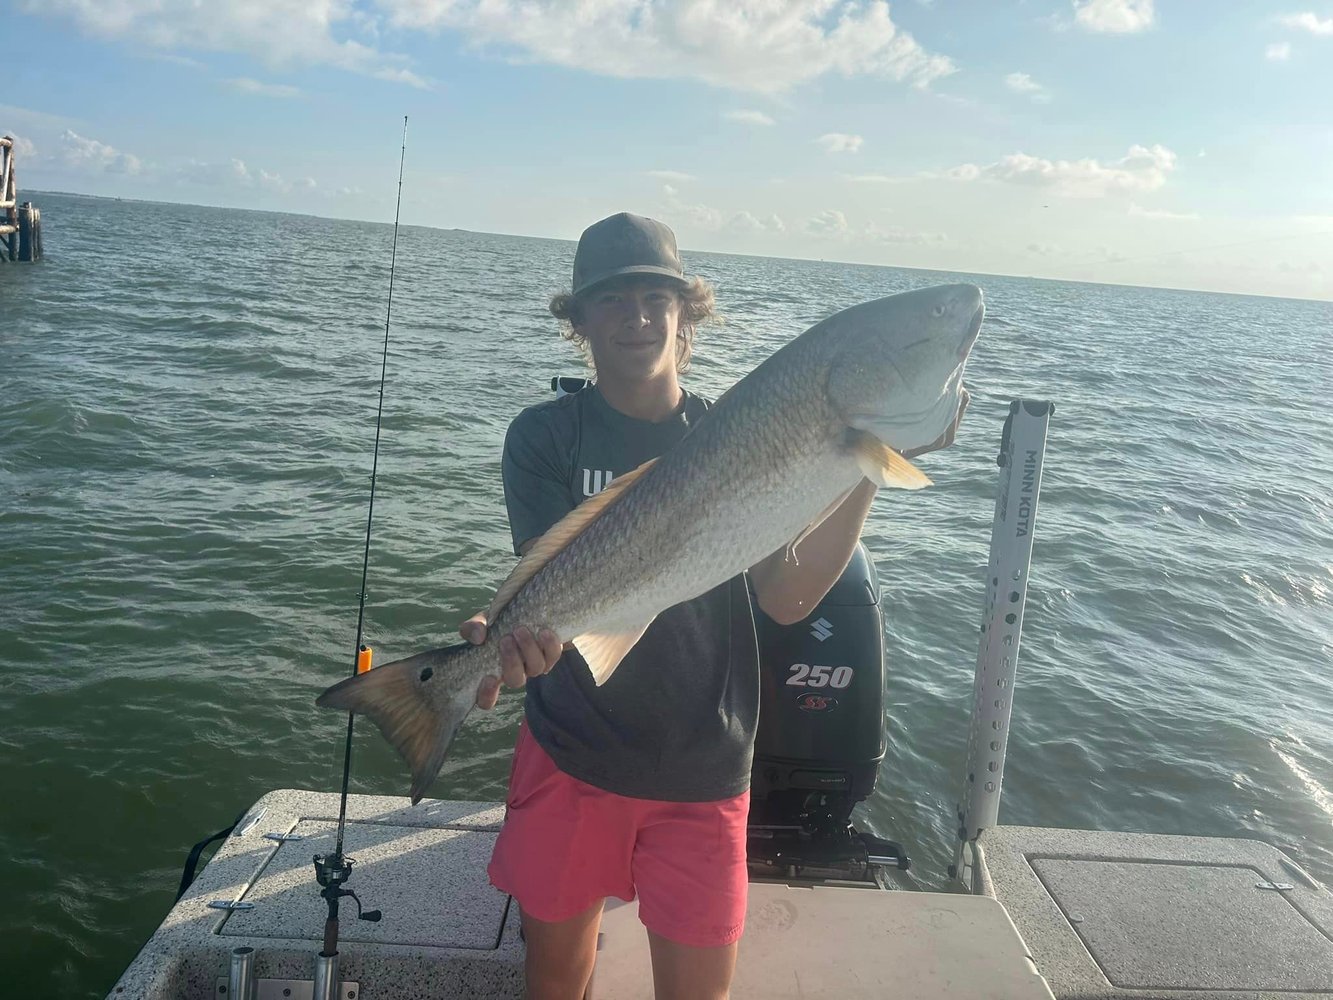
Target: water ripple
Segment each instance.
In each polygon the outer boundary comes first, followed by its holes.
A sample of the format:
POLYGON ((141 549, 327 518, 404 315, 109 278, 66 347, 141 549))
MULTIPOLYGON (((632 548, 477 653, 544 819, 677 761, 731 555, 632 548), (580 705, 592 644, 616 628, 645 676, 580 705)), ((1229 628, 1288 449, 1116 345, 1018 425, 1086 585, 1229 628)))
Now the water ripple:
MULTIPOLYGON (((50 259, 40 268, 0 268, 0 594, 6 613, 0 626, 0 845, 9 916, 0 917, 0 954, 17 993, 100 997, 167 911, 186 849, 272 787, 337 787, 343 720, 312 708, 313 695, 349 669, 387 288, 388 226, 308 218, 47 196, 50 259), (132 213, 142 239, 111 267, 101 241, 132 213)), ((690 385, 714 396, 813 321, 853 302, 945 280, 975 280, 985 287, 990 315, 970 369, 975 400, 956 448, 921 460, 938 487, 879 499, 865 532, 884 582, 890 678, 889 751, 878 790, 861 812, 870 829, 908 844, 924 886, 939 886, 950 857, 971 692, 1000 423, 1013 396, 1055 399, 1002 819, 1057 826, 1250 836, 1288 845, 1316 876, 1333 881, 1329 761, 1333 756, 1333 419, 1324 404, 1333 375, 1326 349, 1333 311, 1327 304, 690 253, 688 263, 717 282, 726 322, 702 331, 690 385)), ((512 564, 497 463, 505 428, 518 407, 546 398, 549 375, 584 370, 544 310, 570 268, 571 244, 408 227, 402 230, 367 618, 380 661, 448 640, 512 564)), ((506 695, 499 710, 467 726, 436 793, 499 798, 520 699, 506 695)), ((403 767, 375 734, 358 740, 353 790, 402 793, 403 767)))

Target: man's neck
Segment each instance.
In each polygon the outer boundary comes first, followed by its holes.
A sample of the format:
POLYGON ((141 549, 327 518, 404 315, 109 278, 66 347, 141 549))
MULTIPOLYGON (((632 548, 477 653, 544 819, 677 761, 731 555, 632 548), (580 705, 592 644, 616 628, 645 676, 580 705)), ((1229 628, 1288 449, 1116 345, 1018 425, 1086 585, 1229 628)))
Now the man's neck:
POLYGON ((678 411, 683 398, 683 392, 674 370, 663 376, 629 382, 598 379, 596 389, 611 407, 625 415, 636 419, 654 422, 664 421, 678 411))

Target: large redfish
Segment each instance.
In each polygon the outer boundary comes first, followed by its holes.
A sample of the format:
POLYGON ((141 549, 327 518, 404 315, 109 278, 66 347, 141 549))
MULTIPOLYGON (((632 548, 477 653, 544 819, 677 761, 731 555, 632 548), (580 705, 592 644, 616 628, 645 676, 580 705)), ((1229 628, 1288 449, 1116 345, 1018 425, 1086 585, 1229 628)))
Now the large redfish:
POLYGON ((668 453, 625 476, 579 506, 541 537, 500 588, 487 612, 488 638, 482 645, 458 644, 402 659, 335 684, 318 698, 318 705, 368 715, 409 764, 412 773, 411 798, 416 803, 436 776, 456 731, 471 709, 483 675, 499 675, 499 638, 517 627, 548 628, 577 647, 598 684, 604 683, 660 611, 706 592, 782 548, 795 545, 865 477, 883 486, 916 489, 930 482, 899 453, 935 442, 953 425, 960 407, 963 369, 985 313, 980 288, 963 283, 913 291, 858 305, 826 319, 780 349, 724 394, 701 422, 668 453))

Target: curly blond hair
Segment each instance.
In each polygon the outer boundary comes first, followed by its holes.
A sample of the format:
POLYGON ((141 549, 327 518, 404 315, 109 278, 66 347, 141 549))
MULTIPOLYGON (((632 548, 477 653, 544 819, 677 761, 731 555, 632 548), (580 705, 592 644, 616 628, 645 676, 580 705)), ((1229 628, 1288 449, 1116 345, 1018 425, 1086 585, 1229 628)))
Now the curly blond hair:
MULTIPOLYGON (((685 285, 677 287, 681 300, 681 306, 676 361, 677 373, 685 373, 689 368, 696 329, 704 323, 717 320, 714 287, 708 282, 696 276, 685 279, 685 285)), ((576 332, 582 320, 582 301, 571 292, 561 292, 551 298, 549 308, 551 313, 560 323, 562 337, 577 346, 588 367, 595 368, 594 361, 585 337, 576 332)))

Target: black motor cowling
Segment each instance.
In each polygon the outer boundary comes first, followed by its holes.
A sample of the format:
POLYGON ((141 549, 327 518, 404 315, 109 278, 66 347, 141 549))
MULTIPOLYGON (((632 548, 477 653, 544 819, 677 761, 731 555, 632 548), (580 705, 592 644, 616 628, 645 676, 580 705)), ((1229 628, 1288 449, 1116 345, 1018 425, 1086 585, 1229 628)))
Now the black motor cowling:
POLYGON ((855 832, 849 819, 854 806, 872 793, 886 748, 884 719, 885 657, 881 596, 877 573, 864 546, 859 543, 847 568, 815 610, 802 622, 785 626, 775 622, 754 605, 761 674, 760 712, 753 764, 749 824, 749 855, 752 874, 870 879, 870 866, 888 864, 906 868, 907 861, 896 844, 855 832))

